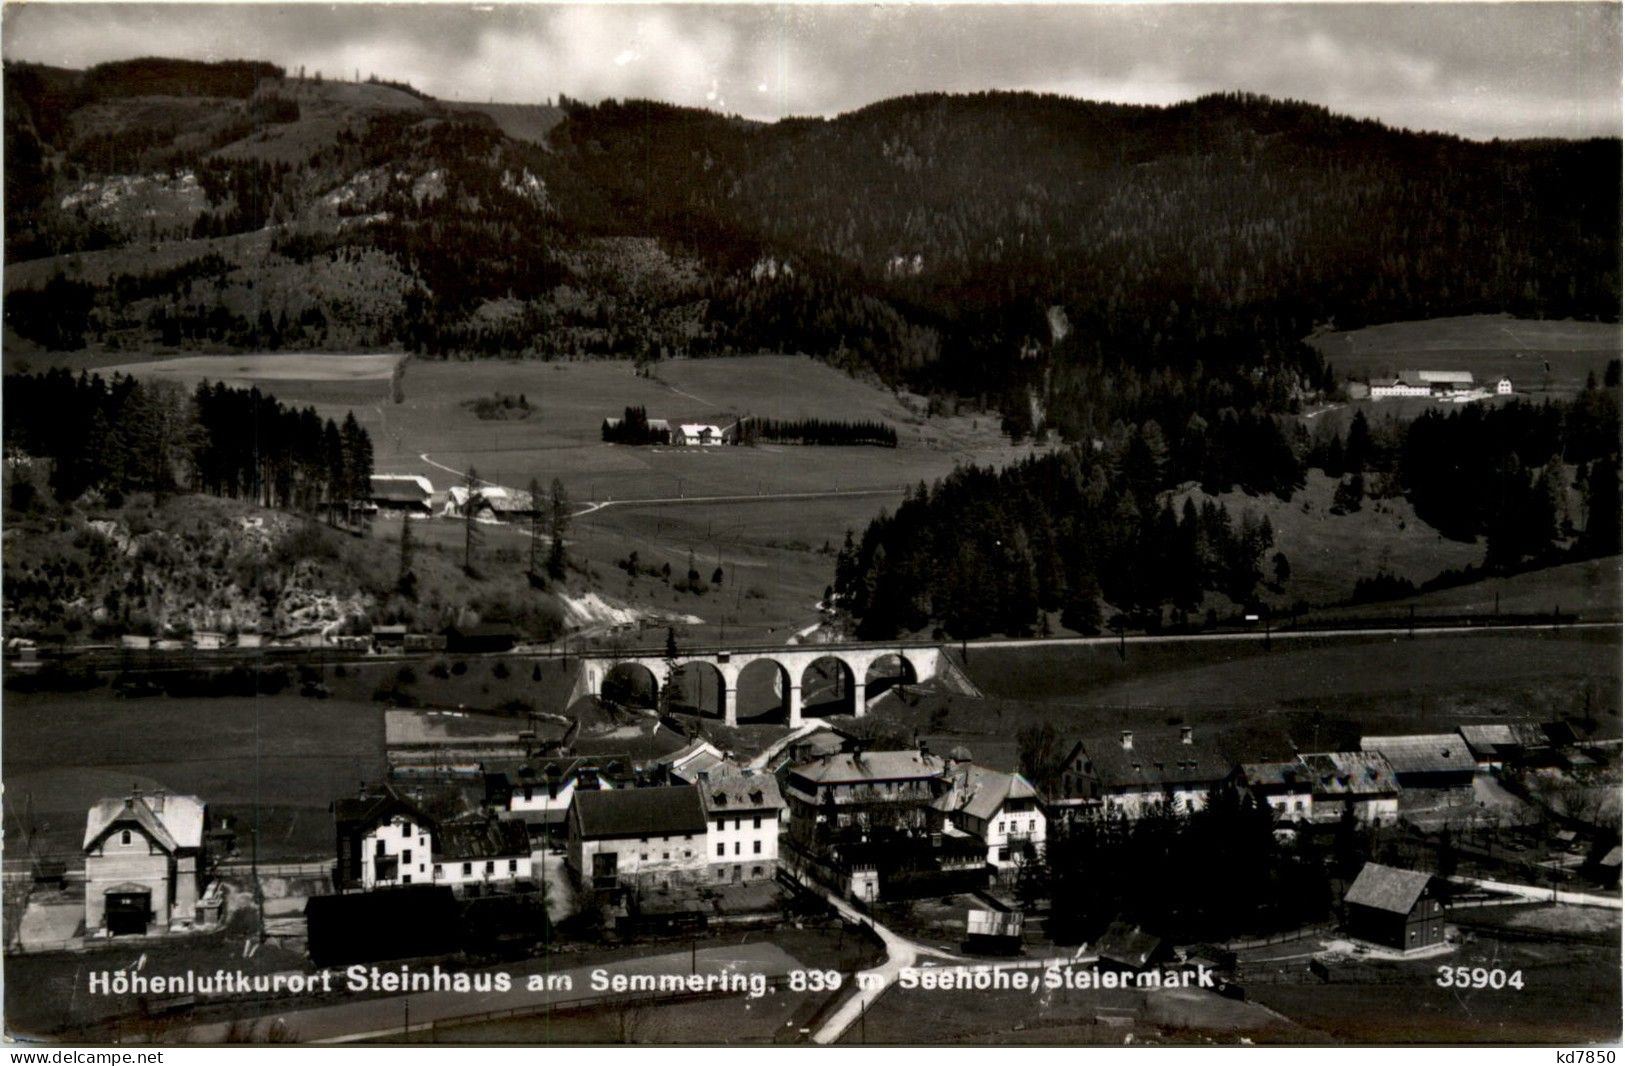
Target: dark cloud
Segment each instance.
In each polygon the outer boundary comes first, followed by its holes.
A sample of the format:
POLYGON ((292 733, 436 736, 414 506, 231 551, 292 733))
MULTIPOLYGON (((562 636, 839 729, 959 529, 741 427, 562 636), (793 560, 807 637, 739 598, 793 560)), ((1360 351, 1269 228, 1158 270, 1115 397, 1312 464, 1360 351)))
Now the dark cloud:
POLYGON ((700 6, 562 5, 319 5, 15 4, 4 9, 4 55, 70 66, 146 54, 262 58, 335 76, 377 73, 449 98, 537 101, 561 92, 575 97, 648 96, 768 118, 789 114, 833 114, 908 92, 1030 89, 1121 101, 1168 103, 1210 91, 1239 89, 1306 100, 1406 127, 1448 130, 1473 137, 1614 134, 1620 128, 1620 6, 1611 3, 1321 4, 842 6, 804 4, 700 6))

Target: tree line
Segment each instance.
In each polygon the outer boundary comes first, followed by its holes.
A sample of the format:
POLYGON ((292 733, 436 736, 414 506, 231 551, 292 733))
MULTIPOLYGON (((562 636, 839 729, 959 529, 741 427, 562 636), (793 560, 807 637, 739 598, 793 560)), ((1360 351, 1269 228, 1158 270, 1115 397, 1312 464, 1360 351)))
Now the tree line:
POLYGON ((883 422, 832 420, 814 418, 786 420, 746 417, 739 422, 739 441, 741 445, 752 444, 758 441, 801 445, 897 447, 897 434, 893 427, 883 422))
POLYGON ((645 408, 641 406, 629 406, 624 409, 623 415, 618 423, 611 419, 606 419, 602 426, 601 435, 604 442, 632 445, 665 445, 671 443, 671 432, 668 426, 651 426, 645 408))
POLYGON ((8 450, 52 460, 50 486, 57 499, 68 502, 96 489, 115 500, 134 490, 162 495, 184 489, 249 500, 268 507, 330 512, 368 497, 374 460, 370 436, 350 412, 341 423, 319 417, 313 407, 293 408, 258 390, 201 382, 190 396, 171 382, 143 382, 129 375, 102 376, 56 369, 37 374, 7 374, 4 385, 4 437, 8 450))

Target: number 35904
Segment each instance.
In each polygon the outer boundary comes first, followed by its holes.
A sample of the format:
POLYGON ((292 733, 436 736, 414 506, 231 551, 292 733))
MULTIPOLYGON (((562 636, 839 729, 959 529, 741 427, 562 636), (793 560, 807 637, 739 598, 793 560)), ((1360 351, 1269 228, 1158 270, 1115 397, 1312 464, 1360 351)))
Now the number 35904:
POLYGON ((1436 984, 1443 988, 1502 990, 1506 988, 1522 990, 1525 985, 1521 970, 1509 971, 1499 968, 1439 966, 1436 984))

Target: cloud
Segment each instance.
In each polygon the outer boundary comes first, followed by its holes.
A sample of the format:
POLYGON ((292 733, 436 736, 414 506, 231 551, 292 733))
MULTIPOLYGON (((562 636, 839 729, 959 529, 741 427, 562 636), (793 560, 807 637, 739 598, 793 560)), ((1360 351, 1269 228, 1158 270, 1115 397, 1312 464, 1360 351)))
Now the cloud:
POLYGON ((373 74, 405 80, 444 98, 538 101, 563 93, 581 99, 640 96, 720 109, 739 106, 751 118, 838 113, 906 92, 1028 89, 1125 102, 1168 104, 1205 92, 1239 89, 1318 102, 1337 110, 1409 127, 1449 130, 1476 137, 1618 133, 1620 122, 1620 8, 1612 3, 1460 4, 1023 4, 936 6, 907 4, 553 5, 318 5, 15 4, 5 7, 4 55, 75 67, 144 54, 260 58, 342 77, 373 74))

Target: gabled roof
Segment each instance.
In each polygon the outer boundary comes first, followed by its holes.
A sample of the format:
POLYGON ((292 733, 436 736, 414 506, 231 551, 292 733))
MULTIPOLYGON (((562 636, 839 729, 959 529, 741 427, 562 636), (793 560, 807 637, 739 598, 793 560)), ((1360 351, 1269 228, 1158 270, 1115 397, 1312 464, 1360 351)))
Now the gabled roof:
POLYGON ((1361 750, 1367 752, 1379 752, 1385 757, 1396 774, 1460 771, 1471 772, 1475 767, 1475 760, 1463 737, 1459 733, 1361 737, 1361 750))
POLYGON ((333 806, 335 821, 340 828, 348 827, 365 832, 398 816, 404 817, 432 829, 435 822, 420 807, 398 791, 393 785, 386 783, 357 796, 338 799, 333 806))
POLYGON ((1427 889, 1432 877, 1427 872, 1398 869, 1369 861, 1345 894, 1344 904, 1364 906, 1397 914, 1408 914, 1427 889))
POLYGON ((1375 752, 1336 752, 1301 755, 1300 760, 1311 774, 1311 787, 1315 796, 1374 796, 1397 795, 1398 785, 1392 768, 1382 754, 1375 752))
POLYGON ((1106 929, 1096 947, 1097 952, 1102 959, 1138 968, 1147 966, 1162 945, 1162 939, 1134 925, 1123 922, 1114 922, 1106 929))
POLYGON ((946 813, 960 813, 985 821, 993 818, 1011 799, 1036 799, 1038 793, 1027 779, 1019 773, 1006 773, 972 765, 953 768, 946 776, 950 784, 950 789, 933 803, 933 807, 946 813))
POLYGON ((722 776, 712 776, 697 785, 705 812, 709 814, 726 811, 779 810, 785 806, 775 778, 769 774, 756 774, 748 775, 735 773, 722 776))
POLYGON ((1106 789, 1146 790, 1177 786, 1200 786, 1217 784, 1229 774, 1232 765, 1202 738, 1193 737, 1186 743, 1178 733, 1134 731, 1129 747, 1125 748, 1120 735, 1086 738, 1078 744, 1087 758, 1085 772, 1106 789))
POLYGON ((1506 754, 1520 746, 1510 725, 1504 724, 1476 724, 1459 726, 1458 731, 1471 752, 1477 757, 1492 757, 1506 754))
POLYGON ((476 820, 453 822, 442 825, 436 835, 435 859, 447 861, 524 857, 529 855, 531 850, 528 833, 523 821, 481 818, 476 820))
POLYGON ((572 802, 571 817, 582 839, 632 838, 680 834, 704 834, 708 828, 698 789, 688 786, 620 789, 605 791, 576 791, 572 802))
POLYGON ((126 798, 103 798, 89 810, 82 847, 87 850, 108 830, 122 822, 135 824, 167 851, 201 847, 205 820, 205 804, 196 796, 157 793, 146 795, 137 792, 126 798))
POLYGON ((911 780, 934 778, 940 775, 944 768, 943 759, 930 754, 910 749, 898 751, 875 751, 833 754, 791 768, 791 772, 804 779, 817 784, 859 784, 876 781, 911 780))
POLYGON ((370 477, 370 491, 373 499, 377 499, 407 502, 427 502, 433 491, 432 483, 425 477, 417 475, 398 475, 376 474, 370 477))
POLYGON ((1244 782, 1249 788, 1282 789, 1307 792, 1311 790, 1312 773, 1299 761, 1280 761, 1242 764, 1239 769, 1244 782))

